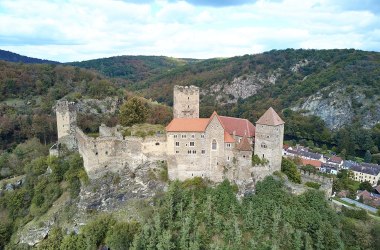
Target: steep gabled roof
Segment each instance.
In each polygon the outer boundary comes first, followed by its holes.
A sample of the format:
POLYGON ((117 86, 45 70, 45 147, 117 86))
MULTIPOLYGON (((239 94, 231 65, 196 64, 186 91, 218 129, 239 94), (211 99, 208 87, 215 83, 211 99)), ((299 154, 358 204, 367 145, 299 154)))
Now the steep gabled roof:
POLYGON ((272 107, 270 107, 259 119, 256 123, 258 124, 265 125, 275 126, 279 125, 284 124, 284 122, 278 115, 272 107))
POLYGON ((252 151, 252 149, 251 145, 248 140, 247 136, 244 136, 240 142, 237 146, 236 149, 240 151, 252 151))
POLYGON ((220 120, 224 127, 227 132, 232 135, 233 135, 235 131, 235 135, 238 136, 242 137, 245 135, 248 137, 254 137, 255 133, 255 127, 251 122, 246 119, 231 117, 223 116, 219 116, 220 120))
POLYGON ((234 143, 235 141, 234 139, 228 132, 224 131, 224 142, 227 143, 234 143))
POLYGON ((204 132, 209 122, 209 118, 175 118, 167 125, 166 130, 168 132, 204 132))

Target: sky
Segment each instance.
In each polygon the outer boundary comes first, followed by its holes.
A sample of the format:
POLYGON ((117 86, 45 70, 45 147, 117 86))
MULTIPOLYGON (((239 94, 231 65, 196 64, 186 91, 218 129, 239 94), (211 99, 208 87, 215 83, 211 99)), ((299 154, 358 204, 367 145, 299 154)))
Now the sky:
POLYGON ((0 48, 27 56, 64 62, 85 60, 122 55, 159 55, 183 58, 199 58, 228 57, 249 54, 254 54, 275 49, 297 48, 313 49, 353 48, 370 51, 380 51, 380 0, 204 0, 188 0, 184 1, 170 0, 21 0, 0 0, 0 48))

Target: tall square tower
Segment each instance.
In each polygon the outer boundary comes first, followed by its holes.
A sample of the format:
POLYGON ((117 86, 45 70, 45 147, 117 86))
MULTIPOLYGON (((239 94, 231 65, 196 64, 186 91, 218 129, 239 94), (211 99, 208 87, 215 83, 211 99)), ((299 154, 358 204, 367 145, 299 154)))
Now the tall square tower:
POLYGON ((174 86, 173 101, 173 118, 199 118, 199 88, 195 86, 176 86, 178 85, 174 86))

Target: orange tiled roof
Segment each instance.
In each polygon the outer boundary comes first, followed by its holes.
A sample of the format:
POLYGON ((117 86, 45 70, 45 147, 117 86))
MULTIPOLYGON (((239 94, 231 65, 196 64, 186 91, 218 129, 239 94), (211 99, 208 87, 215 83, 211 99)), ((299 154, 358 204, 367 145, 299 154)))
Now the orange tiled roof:
POLYGON ((238 136, 242 137, 247 134, 247 137, 254 137, 255 133, 255 128, 253 124, 249 121, 246 119, 231 117, 223 116, 219 116, 220 120, 224 127, 227 132, 232 135, 235 131, 235 135, 238 136))
POLYGON ((233 137, 226 131, 224 131, 224 142, 229 143, 234 143, 235 141, 233 137))
POLYGON ((259 119, 256 123, 259 124, 275 126, 279 125, 284 124, 284 122, 278 115, 271 106, 259 119))
POLYGON ((237 149, 241 151, 252 151, 252 149, 251 145, 248 140, 247 136, 244 136, 241 141, 237 146, 237 149))
POLYGON ((209 118, 175 118, 167 125, 166 130, 168 132, 204 132, 209 122, 209 118))
POLYGON ((320 168, 322 164, 322 162, 317 160, 312 160, 301 158, 302 165, 311 165, 315 167, 320 168))

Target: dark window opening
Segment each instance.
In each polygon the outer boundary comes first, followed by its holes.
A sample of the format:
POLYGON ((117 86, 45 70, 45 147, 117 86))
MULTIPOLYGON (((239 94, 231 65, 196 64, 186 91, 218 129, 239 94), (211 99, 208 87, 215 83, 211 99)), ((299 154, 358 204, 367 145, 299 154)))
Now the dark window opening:
POLYGON ((106 151, 105 154, 108 155, 108 151, 106 151))
POLYGON ((158 142, 155 143, 156 147, 157 146, 161 144, 158 142))
POLYGON ((96 152, 95 155, 98 155, 98 152, 96 152))

